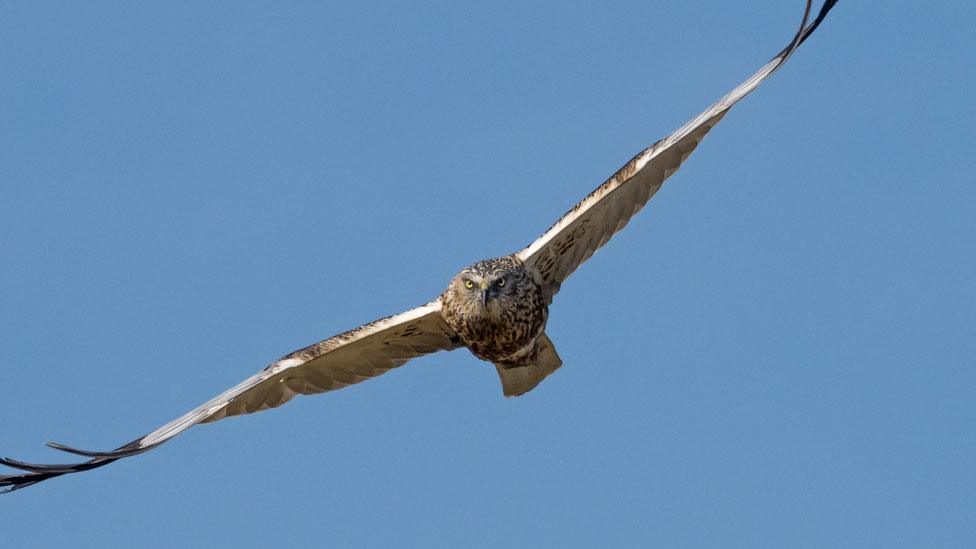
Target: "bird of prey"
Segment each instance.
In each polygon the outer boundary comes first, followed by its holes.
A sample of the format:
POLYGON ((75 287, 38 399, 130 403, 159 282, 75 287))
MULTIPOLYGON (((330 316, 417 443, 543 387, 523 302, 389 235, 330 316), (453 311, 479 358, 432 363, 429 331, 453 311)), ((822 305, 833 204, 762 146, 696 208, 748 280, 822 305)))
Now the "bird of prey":
POLYGON ((505 396, 516 396, 531 390, 563 364, 545 330, 549 306, 566 278, 622 228, 641 209, 736 102, 747 95, 779 68, 819 25, 837 0, 827 0, 811 23, 811 0, 807 0, 800 27, 787 46, 744 82, 673 133, 642 151, 573 207, 529 246, 508 256, 479 261, 457 273, 441 296, 420 307, 367 324, 294 352, 282 358, 228 390, 144 436, 109 452, 93 452, 49 442, 54 449, 91 458, 80 463, 54 465, 32 464, 4 457, 0 463, 26 472, 0 476, 0 486, 11 492, 57 476, 90 470, 158 447, 194 425, 277 407, 300 394, 314 394, 337 389, 380 375, 424 354, 466 347, 477 357, 495 364, 505 396))

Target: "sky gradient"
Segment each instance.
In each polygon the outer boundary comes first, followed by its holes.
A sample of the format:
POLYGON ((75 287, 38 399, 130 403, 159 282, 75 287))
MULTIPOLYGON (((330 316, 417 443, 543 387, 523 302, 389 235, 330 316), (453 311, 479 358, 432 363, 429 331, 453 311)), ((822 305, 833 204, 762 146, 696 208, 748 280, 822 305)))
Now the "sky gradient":
MULTIPOLYGON (((843 0, 785 67, 731 111, 640 215, 566 282, 551 309, 548 332, 564 361, 564 367, 524 398, 504 399, 493 367, 461 351, 428 356, 354 388, 294 401, 273 411, 197 427, 146 455, 0 497, 2 539, 11 546, 115 545, 236 547, 318 543, 333 546, 963 547, 976 540, 976 206, 972 2, 879 6, 843 0)), ((803 11, 800 0, 759 7, 709 0, 692 2, 366 3, 178 2, 136 7, 125 3, 9 2, 0 5, 0 378, 0 455, 35 461, 64 461, 45 440, 107 450, 148 432, 294 350, 365 322, 424 303, 441 292, 455 272, 471 262, 521 249, 636 152, 672 131, 752 73, 789 40, 803 11)))

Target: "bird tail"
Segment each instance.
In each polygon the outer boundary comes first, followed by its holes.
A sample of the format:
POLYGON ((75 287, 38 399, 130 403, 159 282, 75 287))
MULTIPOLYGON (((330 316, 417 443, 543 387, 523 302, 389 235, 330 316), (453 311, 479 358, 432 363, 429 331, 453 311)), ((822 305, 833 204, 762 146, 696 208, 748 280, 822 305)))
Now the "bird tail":
POLYGON ((533 389, 546 377, 555 371, 562 365, 562 361, 556 352, 553 344, 544 332, 537 339, 535 351, 526 362, 513 363, 494 363, 501 381, 503 392, 506 397, 519 396, 533 389))

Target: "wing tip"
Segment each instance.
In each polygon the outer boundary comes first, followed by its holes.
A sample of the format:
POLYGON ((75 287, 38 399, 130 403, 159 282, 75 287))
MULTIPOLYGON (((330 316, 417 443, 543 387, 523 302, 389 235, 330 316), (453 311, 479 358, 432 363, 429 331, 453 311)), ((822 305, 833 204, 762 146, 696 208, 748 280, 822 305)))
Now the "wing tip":
POLYGON ((84 450, 55 442, 45 443, 48 447, 68 453, 92 458, 85 462, 68 464, 38 464, 26 462, 7 457, 0 458, 1 465, 27 472, 17 475, 0 475, 0 494, 8 493, 31 486, 46 480, 68 474, 83 472, 102 467, 123 458, 130 457, 152 449, 159 444, 143 446, 139 443, 144 437, 109 452, 99 452, 84 450))
POLYGON ((86 471, 101 467, 117 460, 118 458, 107 459, 97 458, 85 462, 74 464, 51 465, 43 464, 33 464, 10 458, 0 458, 0 464, 27 472, 16 475, 0 475, 0 494, 7 494, 37 484, 46 480, 64 475, 86 471))

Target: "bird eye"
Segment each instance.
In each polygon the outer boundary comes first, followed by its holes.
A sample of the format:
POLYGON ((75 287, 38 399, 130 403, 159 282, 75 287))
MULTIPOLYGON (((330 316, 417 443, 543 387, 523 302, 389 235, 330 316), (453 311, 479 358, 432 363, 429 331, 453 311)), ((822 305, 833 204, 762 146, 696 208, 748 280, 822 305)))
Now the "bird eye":
POLYGON ((474 284, 472 280, 466 280, 464 284, 467 289, 472 289, 474 286, 474 284))
POLYGON ((506 282, 505 278, 502 278, 497 281, 497 286, 500 287, 504 287, 506 282))

